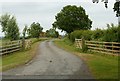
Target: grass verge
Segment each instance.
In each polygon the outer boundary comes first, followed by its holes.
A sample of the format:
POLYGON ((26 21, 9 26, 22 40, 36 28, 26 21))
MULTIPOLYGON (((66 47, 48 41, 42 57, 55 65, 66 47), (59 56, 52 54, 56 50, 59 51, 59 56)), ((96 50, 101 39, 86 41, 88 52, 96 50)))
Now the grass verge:
POLYGON ((85 62, 89 68, 91 72, 96 79, 118 79, 118 56, 113 56, 97 53, 93 53, 89 52, 85 53, 82 53, 81 50, 75 48, 75 46, 67 39, 63 39, 65 40, 55 40, 54 43, 59 47, 67 51, 71 52, 76 55, 80 57, 84 62, 85 60, 85 62))
POLYGON ((18 66, 23 65, 27 63, 32 59, 33 59, 33 58, 36 54, 38 46, 41 41, 44 41, 41 39, 39 40, 40 42, 37 41, 33 43, 30 49, 22 51, 20 51, 10 54, 2 56, 2 58, 0 58, 0 63, 1 61, 0 66, 0 72, 1 70, 4 71, 18 66))

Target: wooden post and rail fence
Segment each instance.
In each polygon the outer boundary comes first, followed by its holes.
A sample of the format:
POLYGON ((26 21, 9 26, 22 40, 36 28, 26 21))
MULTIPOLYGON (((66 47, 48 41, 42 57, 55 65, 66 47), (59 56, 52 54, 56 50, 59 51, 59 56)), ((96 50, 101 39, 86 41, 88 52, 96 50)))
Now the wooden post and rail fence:
POLYGON ((2 46, 0 46, 0 57, 1 55, 9 54, 13 52, 15 52, 21 50, 21 48, 27 49, 31 47, 31 43, 33 42, 31 40, 25 40, 25 41, 22 40, 18 40, 18 41, 10 41, 10 42, 2 43, 2 46), (24 43, 23 43, 24 42, 24 43), (23 45, 24 44, 24 45, 23 45))
POLYGON ((84 39, 75 39, 75 43, 77 48, 83 49, 83 43, 86 45, 88 49, 90 49, 92 51, 99 52, 107 54, 114 54, 117 55, 115 54, 120 55, 120 43, 116 42, 104 42, 94 41, 90 41, 84 40, 86 42, 83 42, 83 40, 84 39))

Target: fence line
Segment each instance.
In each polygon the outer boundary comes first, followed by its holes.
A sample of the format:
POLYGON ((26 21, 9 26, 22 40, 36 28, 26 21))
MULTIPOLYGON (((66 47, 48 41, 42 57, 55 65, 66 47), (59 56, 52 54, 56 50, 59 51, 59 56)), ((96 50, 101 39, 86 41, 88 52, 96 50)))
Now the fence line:
POLYGON ((14 41, 3 43, 1 47, 0 48, 0 55, 8 54, 16 51, 20 50, 21 46, 21 41, 20 40, 18 41, 14 41))
POLYGON ((3 43, 2 42, 2 46, 0 46, 0 56, 3 55, 7 54, 18 51, 24 46, 24 49, 28 49, 31 48, 32 41, 29 39, 27 40, 25 40, 23 44, 23 40, 13 41, 11 41, 3 43))
MULTIPOLYGON (((120 54, 120 43, 116 42, 106 42, 92 41, 85 41, 85 45, 89 48, 87 49, 92 49, 90 50, 98 52, 106 53, 109 54, 107 53, 112 54, 120 54)), ((80 39, 75 39, 76 46, 77 48, 81 48, 82 50, 82 40, 80 39)))

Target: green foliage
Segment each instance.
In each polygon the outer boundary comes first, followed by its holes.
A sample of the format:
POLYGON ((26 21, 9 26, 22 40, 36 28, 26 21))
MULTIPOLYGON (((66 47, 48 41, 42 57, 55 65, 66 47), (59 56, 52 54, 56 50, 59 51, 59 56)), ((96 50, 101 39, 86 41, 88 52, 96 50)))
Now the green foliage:
POLYGON ((0 21, 2 28, 2 33, 3 31, 6 35, 7 31, 6 33, 7 29, 7 24, 10 18, 10 15, 9 14, 5 14, 1 16, 0 21))
POLYGON ((98 29, 97 27, 97 29, 92 31, 92 37, 91 35, 92 40, 102 41, 103 36, 104 34, 104 30, 98 29))
POLYGON ((64 7, 63 8, 60 12, 59 12, 55 18, 56 18, 56 20, 53 24, 53 28, 57 28, 62 30, 63 31, 67 31, 65 32, 70 33, 74 31, 75 30, 87 30, 91 28, 92 21, 88 18, 88 14, 87 16, 84 9, 83 8, 83 7, 80 6, 78 7, 74 5, 74 6, 69 5, 64 7))
POLYGON ((3 31, 5 33, 5 37, 11 40, 15 40, 19 39, 19 30, 18 26, 16 22, 16 18, 13 16, 11 16, 7 14, 3 15, 2 15, 0 19, 0 22, 2 26, 2 33, 3 31))
POLYGON ((80 39, 83 37, 86 39, 84 40, 91 40, 92 31, 88 30, 77 30, 73 32, 70 34, 70 39, 73 43, 75 40, 75 38, 80 39))
POLYGON ((84 40, 92 40, 99 41, 114 42, 120 42, 120 27, 114 26, 114 24, 112 24, 108 26, 107 24, 108 28, 108 29, 103 30, 99 29, 93 30, 77 30, 71 33, 70 35, 70 39, 73 43, 75 40, 75 38, 80 39, 83 37, 86 39, 84 40))
POLYGON ((82 52, 86 53, 88 49, 87 45, 84 45, 82 51, 82 52))
POLYGON ((118 37, 120 35, 118 34, 120 30, 119 31, 119 27, 111 27, 107 29, 107 31, 106 29, 103 37, 103 41, 112 42, 119 42, 120 41, 118 37))
POLYGON ((37 23, 33 22, 30 27, 27 31, 30 37, 35 38, 39 38, 40 36, 41 31, 42 33, 43 28, 41 27, 39 23, 37 23))
POLYGON ((120 15, 120 1, 118 1, 114 3, 114 8, 113 9, 115 13, 116 11, 116 16, 119 17, 120 15))
POLYGON ((51 29, 46 31, 46 36, 48 37, 52 37, 56 38, 60 35, 59 34, 55 29, 51 29))
POLYGON ((16 40, 19 39, 19 30, 18 26, 16 22, 16 19, 13 17, 12 17, 7 24, 8 29, 7 27, 7 33, 6 37, 12 40, 16 40))
MULTIPOLYGON (((120 15, 120 1, 119 0, 115 0, 117 1, 114 3, 114 8, 113 9, 115 13, 116 11, 116 17, 119 17, 120 15)), ((104 1, 106 9, 107 7, 108 9, 107 2, 108 4, 108 0, 100 0, 103 2, 104 1)), ((93 0, 93 3, 97 2, 98 4, 99 0, 93 0)))
POLYGON ((118 42, 120 42, 120 25, 117 30, 118 30, 117 35, 118 36, 117 39, 118 37, 118 42))

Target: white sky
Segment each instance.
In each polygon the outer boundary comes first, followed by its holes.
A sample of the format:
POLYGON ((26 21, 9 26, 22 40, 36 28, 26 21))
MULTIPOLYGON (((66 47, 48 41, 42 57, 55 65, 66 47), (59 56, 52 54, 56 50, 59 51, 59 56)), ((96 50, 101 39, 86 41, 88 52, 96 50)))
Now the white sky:
MULTIPOLYGON (((60 0, 29 0, 29 2, 26 0, 1 0, 0 3, 0 15, 6 13, 8 13, 15 16, 17 20, 19 27, 21 33, 25 25, 31 26, 29 25, 33 22, 39 22, 44 29, 44 31, 51 28, 52 26, 52 24, 55 20, 55 16, 64 6, 69 5, 74 5, 81 6, 85 9, 87 14, 88 14, 90 19, 93 21, 92 28, 93 29, 98 28, 102 28, 100 29, 106 28, 106 24, 109 23, 114 23, 116 26, 117 22, 118 22, 116 16, 115 18, 115 13, 113 12, 114 0, 109 0, 108 7, 108 9, 105 8, 103 2, 101 2, 97 4, 93 4, 91 0, 60 0)), ((3 36, 3 34, 0 30, 0 36, 3 36)), ((0 29, 1 31, 1 26, 0 29)))

